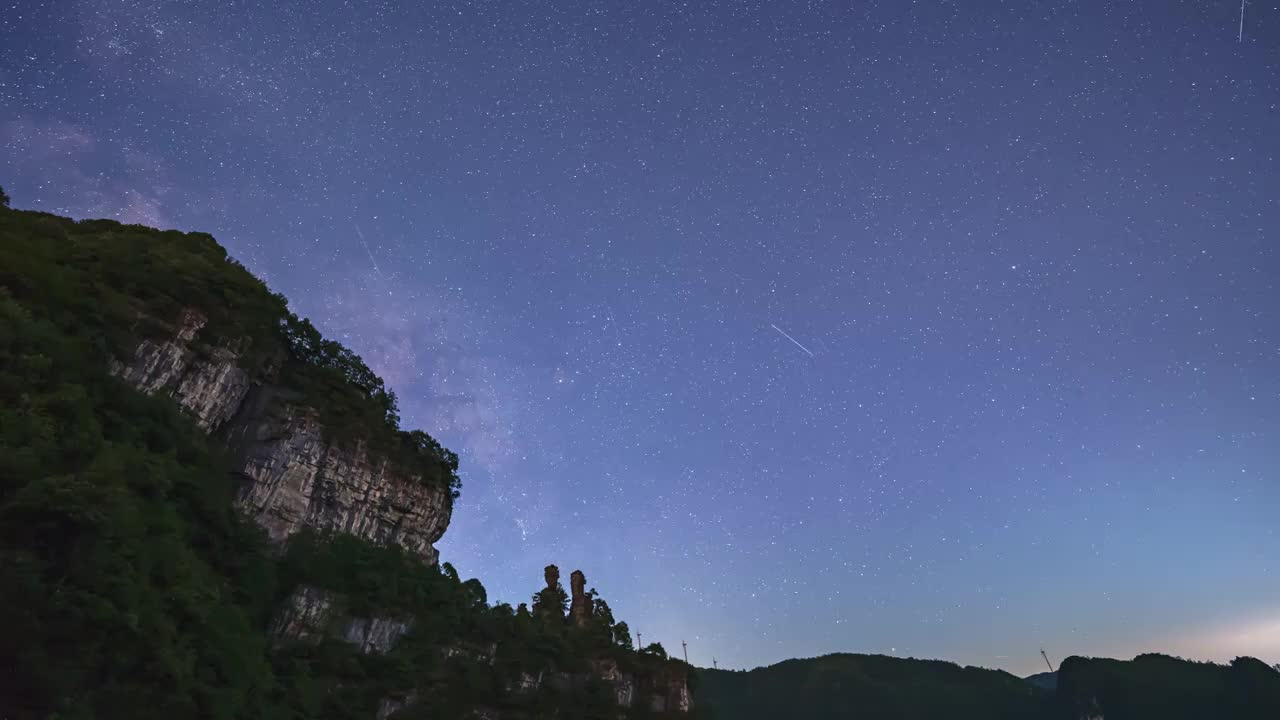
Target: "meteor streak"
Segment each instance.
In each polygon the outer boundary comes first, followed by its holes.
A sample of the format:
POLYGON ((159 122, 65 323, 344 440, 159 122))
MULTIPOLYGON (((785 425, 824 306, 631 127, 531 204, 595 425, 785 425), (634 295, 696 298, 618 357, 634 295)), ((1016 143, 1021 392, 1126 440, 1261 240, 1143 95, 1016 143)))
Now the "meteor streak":
POLYGON ((353 222, 353 225, 362 244, 371 261, 375 270, 379 277, 385 280, 385 278, 381 272, 379 267, 358 225, 353 222))
POLYGON ((772 328, 789 340, 811 357, 815 357, 814 353, 807 348, 790 335, 774 324, 770 324, 772 328))

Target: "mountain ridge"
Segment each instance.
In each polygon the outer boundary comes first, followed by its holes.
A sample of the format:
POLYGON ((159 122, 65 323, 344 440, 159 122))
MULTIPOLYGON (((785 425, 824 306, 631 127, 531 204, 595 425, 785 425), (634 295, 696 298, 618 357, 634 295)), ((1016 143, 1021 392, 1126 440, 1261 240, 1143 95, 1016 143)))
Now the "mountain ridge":
POLYGON ((1142 654, 1129 661, 1069 656, 1053 676, 1058 682, 1052 689, 1031 680, 1051 674, 1047 673, 1023 679, 1004 671, 968 666, 946 661, 850 653, 834 653, 811 658, 791 659, 755 669, 738 671, 699 668, 696 702, 712 709, 718 716, 738 720, 790 716, 822 720, 856 717, 860 720, 934 718, 1000 718, 1006 720, 1189 720, 1212 717, 1227 720, 1258 720, 1280 716, 1280 671, 1254 658, 1241 657, 1225 665, 1198 662, 1157 654, 1142 654))
POLYGON ((433 547, 447 529, 460 489, 457 457, 423 431, 401 429, 395 395, 352 351, 326 338, 207 235, 9 209, 0 204, 0 588, 0 613, 13 627, 0 635, 0 715, 10 720, 45 718, 377 718, 659 718, 692 716, 688 668, 656 646, 636 651, 626 627, 576 572, 573 613, 557 577, 526 605, 491 604, 479 579, 463 580, 433 547))

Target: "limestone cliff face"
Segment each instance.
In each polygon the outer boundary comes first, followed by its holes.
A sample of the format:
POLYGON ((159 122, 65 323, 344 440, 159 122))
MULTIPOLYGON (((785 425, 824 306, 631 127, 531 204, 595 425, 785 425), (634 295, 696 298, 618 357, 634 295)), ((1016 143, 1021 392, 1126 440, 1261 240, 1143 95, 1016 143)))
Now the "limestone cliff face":
POLYGON ((630 675, 621 673, 615 660, 608 659, 600 659, 592 662, 592 672, 596 677, 612 686, 616 703, 621 707, 630 708, 635 700, 636 690, 635 678, 630 675))
POLYGON ((443 536, 451 516, 451 503, 445 491, 397 471, 384 460, 371 456, 358 441, 342 447, 327 441, 313 410, 284 401, 278 392, 269 387, 255 390, 226 431, 228 442, 239 459, 240 472, 246 481, 237 502, 239 508, 266 530, 273 540, 282 540, 305 527, 349 533, 380 544, 397 544, 434 564, 439 558, 433 544, 443 536))
POLYGON ((651 711, 659 713, 688 713, 692 708, 692 699, 683 670, 675 671, 668 670, 648 677, 640 678, 635 680, 637 698, 646 703, 651 711))
POLYGON ((692 708, 692 698, 683 672, 666 672, 638 677, 630 673, 622 671, 615 660, 607 658, 598 658, 591 661, 589 673, 554 673, 550 679, 552 685, 563 691, 568 691, 581 688, 590 681, 601 681, 611 687, 616 704, 622 708, 643 707, 652 712, 663 713, 689 713, 692 708))
POLYGON ((327 637, 334 637, 356 646, 365 654, 384 654, 413 627, 410 620, 388 617, 351 617, 339 612, 337 599, 329 592, 309 586, 302 586, 295 590, 274 617, 270 630, 273 640, 278 643, 299 642, 315 644, 327 637))
POLYGON ((307 586, 303 586, 294 591, 273 619, 270 629, 271 637, 277 641, 319 642, 326 634, 333 610, 332 596, 323 590, 307 586))
POLYGON ((313 410, 305 405, 305 398, 291 398, 266 380, 255 380, 237 363, 241 356, 239 347, 202 346, 198 338, 207 321, 197 310, 185 310, 169 339, 141 341, 127 364, 112 360, 110 371, 148 394, 167 393, 191 414, 202 429, 226 439, 245 481, 237 503, 239 509, 264 528, 272 539, 280 542, 304 527, 349 533, 378 544, 398 544, 434 564, 439 558, 433 544, 444 534, 450 520, 452 504, 446 490, 399 471, 388 462, 369 453, 358 440, 339 444, 327 437, 313 410))
POLYGON ((140 342, 127 366, 114 359, 110 361, 110 371, 148 394, 164 393, 170 395, 193 415, 198 425, 208 433, 233 417, 251 387, 248 374, 236 364, 241 354, 238 347, 211 347, 208 357, 201 357, 193 346, 193 340, 208 321, 202 313, 190 309, 183 312, 171 338, 159 341, 147 340, 140 342))
POLYGON ((651 698, 651 709, 657 712, 671 712, 688 713, 692 708, 692 700, 687 683, 683 675, 677 676, 673 675, 660 680, 651 698))
MULTIPOLYGON (((409 474, 371 451, 359 440, 330 437, 306 398, 285 389, 271 370, 248 368, 242 362, 248 343, 212 344, 201 340, 207 319, 197 310, 184 310, 169 337, 141 341, 126 362, 110 361, 111 372, 146 393, 170 395, 204 431, 226 443, 243 484, 236 500, 237 509, 264 529, 277 543, 306 528, 347 533, 374 543, 398 545, 434 564, 439 558, 434 546, 448 527, 453 506, 448 490, 409 474)), ((269 631, 275 643, 317 643, 327 638, 348 642, 367 654, 388 653, 413 627, 409 617, 354 617, 345 610, 345 599, 326 590, 305 585, 295 589, 273 616, 269 631)), ((683 673, 631 674, 620 670, 615 660, 597 659, 588 673, 521 672, 505 685, 510 695, 536 694, 548 684, 566 689, 579 688, 595 678, 611 685, 619 709, 643 708, 661 713, 688 712, 692 705, 683 673)), ((438 648, 443 659, 493 666, 497 655, 497 644, 459 641, 438 648)), ((585 593, 585 576, 578 570, 572 574, 572 623, 583 626, 592 618, 592 598, 585 593)), ((418 701, 418 691, 410 689, 382 699, 372 716, 384 720, 418 701)), ((549 588, 563 598, 557 567, 549 566, 544 574, 549 588)), ((502 714, 488 707, 474 709, 474 717, 496 719, 502 714)), ((553 602, 547 612, 561 613, 553 602)))
POLYGON ((388 697, 381 700, 375 714, 375 720, 386 720, 405 706, 411 705, 417 701, 418 696, 416 692, 411 692, 401 696, 388 697))

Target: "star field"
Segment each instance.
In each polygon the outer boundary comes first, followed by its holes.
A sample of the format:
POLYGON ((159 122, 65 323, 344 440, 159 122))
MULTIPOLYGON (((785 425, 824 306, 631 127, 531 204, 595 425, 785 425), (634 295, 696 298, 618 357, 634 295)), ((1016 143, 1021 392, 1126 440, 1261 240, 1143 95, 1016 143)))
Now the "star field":
POLYGON ((1280 663, 1280 259, 1280 4, 1248 2, 1241 41, 1233 2, 582 2, 298 3, 10 0, 0 13, 0 182, 18 207, 210 232, 325 332, 356 350, 398 393, 406 424, 424 428, 463 456, 464 490, 441 557, 485 583, 492 601, 527 602, 548 563, 581 569, 631 628, 702 665, 745 667, 839 650, 939 657, 1026 673, 1039 670, 1039 653, 1129 656, 1147 649, 1218 660, 1245 653, 1280 663))

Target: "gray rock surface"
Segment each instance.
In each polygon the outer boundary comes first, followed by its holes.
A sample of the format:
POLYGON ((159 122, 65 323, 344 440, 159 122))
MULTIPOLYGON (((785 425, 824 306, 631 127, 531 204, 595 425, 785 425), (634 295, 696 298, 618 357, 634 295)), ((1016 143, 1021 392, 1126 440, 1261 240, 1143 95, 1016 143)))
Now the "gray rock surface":
POLYGON ((370 453, 359 440, 341 443, 327 437, 312 408, 290 402, 286 394, 269 385, 253 385, 247 372, 236 364, 242 355, 237 347, 200 347, 199 334, 208 320, 197 310, 185 310, 169 339, 141 341, 127 364, 112 360, 110 371, 148 394, 167 393, 190 414, 204 431, 225 435, 245 481, 237 502, 238 508, 266 530, 271 539, 280 541, 306 527, 348 533, 379 544, 396 544, 434 564, 439 556, 433 545, 443 535, 451 519, 452 503, 447 490, 400 471, 389 462, 370 453))
POLYGON ((326 637, 335 637, 356 646, 365 654, 384 654, 413 627, 411 620, 391 617, 348 617, 338 613, 339 599, 327 591, 310 586, 301 586, 294 591, 276 614, 270 628, 271 636, 276 643, 300 642, 314 644, 326 637))
POLYGON ((237 363, 240 357, 239 347, 213 347, 205 357, 193 347, 193 341, 208 321, 203 314, 194 310, 185 310, 175 327, 173 337, 163 341, 142 340, 127 364, 111 359, 109 366, 110 372, 149 394, 168 393, 194 417, 198 425, 208 433, 233 417, 250 388, 250 377, 237 363))

